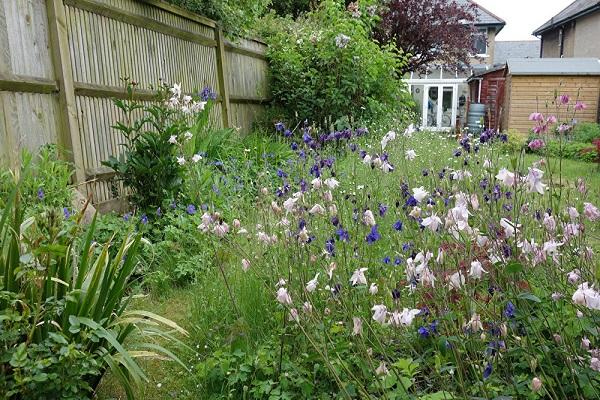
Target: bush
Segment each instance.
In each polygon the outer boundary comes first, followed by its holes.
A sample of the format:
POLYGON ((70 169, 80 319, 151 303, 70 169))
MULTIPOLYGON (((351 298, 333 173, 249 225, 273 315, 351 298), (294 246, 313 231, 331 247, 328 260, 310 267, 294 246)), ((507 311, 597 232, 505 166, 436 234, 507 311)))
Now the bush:
POLYGON ((520 152, 527 144, 527 137, 523 134, 518 131, 510 128, 507 132, 507 138, 508 138, 507 142, 503 143, 501 147, 503 151, 510 153, 520 152))
POLYGON ((583 122, 575 125, 573 131, 574 140, 578 142, 591 143, 596 139, 600 139, 600 124, 583 122))
POLYGON ((550 140, 545 142, 545 147, 534 151, 528 150, 541 155, 547 154, 553 157, 561 157, 566 159, 582 161, 592 163, 597 161, 598 153, 593 144, 580 142, 570 142, 566 141, 562 143, 562 151, 560 141, 556 140, 550 140))
POLYGON ((289 20, 284 29, 267 38, 269 49, 267 55, 270 63, 272 96, 275 106, 288 111, 283 117, 288 126, 295 126, 297 121, 309 120, 326 127, 337 120, 343 118, 360 123, 369 122, 374 123, 386 114, 400 115, 405 105, 412 103, 396 73, 397 68, 403 62, 389 46, 380 47, 369 35, 375 19, 364 11, 359 19, 344 9, 344 2, 329 0, 323 2, 319 8, 294 22, 289 20))
MULTIPOLYGON (((25 220, 21 200, 19 184, 10 193, 0 217, 0 280, 3 292, 0 297, 0 343, 2 347, 0 368, 0 395, 21 398, 44 398, 43 392, 59 386, 67 398, 81 398, 96 386, 105 370, 110 369, 122 384, 129 398, 133 396, 132 385, 148 379, 133 357, 154 357, 165 356, 176 359, 170 352, 154 343, 143 343, 152 335, 158 335, 168 339, 173 337, 160 329, 161 324, 179 332, 187 333, 170 321, 146 311, 126 311, 132 283, 129 279, 136 267, 142 234, 133 234, 131 229, 115 252, 111 252, 112 242, 100 245, 92 241, 95 228, 95 218, 81 241, 80 214, 70 216, 53 209, 34 214, 25 220), (128 351, 123 346, 127 338, 129 348, 135 348, 128 351)), ((28 176, 25 170, 20 176, 28 176)))

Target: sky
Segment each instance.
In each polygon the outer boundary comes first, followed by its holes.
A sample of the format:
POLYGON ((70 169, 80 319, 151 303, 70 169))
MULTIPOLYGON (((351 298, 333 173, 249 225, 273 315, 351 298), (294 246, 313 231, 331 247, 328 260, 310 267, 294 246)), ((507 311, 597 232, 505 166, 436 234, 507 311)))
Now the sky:
POLYGON ((536 39, 531 34, 532 32, 574 1, 575 0, 474 0, 479 4, 488 10, 506 21, 506 25, 497 37, 499 41, 536 39))

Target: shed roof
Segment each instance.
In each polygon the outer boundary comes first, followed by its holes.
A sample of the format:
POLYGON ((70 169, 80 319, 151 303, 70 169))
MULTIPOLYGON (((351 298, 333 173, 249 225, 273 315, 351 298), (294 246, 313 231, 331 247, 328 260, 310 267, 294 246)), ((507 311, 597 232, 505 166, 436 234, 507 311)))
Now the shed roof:
POLYGON ((532 35, 538 36, 545 32, 576 18, 583 16, 595 11, 600 11, 600 0, 576 0, 541 26, 534 31, 532 35))
POLYGON ((539 59, 517 58, 507 60, 508 70, 511 75, 562 75, 566 76, 581 75, 600 75, 600 59, 594 58, 543 58, 539 59))

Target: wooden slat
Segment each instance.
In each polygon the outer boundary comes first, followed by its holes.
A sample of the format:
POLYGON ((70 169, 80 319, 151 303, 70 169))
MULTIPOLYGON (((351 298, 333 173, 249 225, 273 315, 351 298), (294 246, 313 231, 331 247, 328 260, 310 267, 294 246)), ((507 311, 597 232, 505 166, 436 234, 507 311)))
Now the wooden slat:
POLYGON ((74 7, 126 23, 132 25, 146 29, 153 30, 157 32, 184 40, 193 42, 212 47, 216 46, 215 40, 199 34, 182 29, 176 28, 150 18, 129 12, 92 0, 64 0, 64 4, 74 7))
POLYGON ((224 44, 225 41, 222 28, 219 26, 216 32, 217 42, 217 51, 216 55, 217 67, 217 79, 218 77, 220 95, 222 96, 221 109, 222 118, 224 127, 231 127, 230 106, 230 101, 229 86, 226 77, 228 72, 224 44))
POLYGON ((251 50, 245 48, 230 42, 226 42, 225 47, 226 51, 228 52, 235 53, 255 58, 262 60, 267 60, 266 56, 264 52, 259 52, 251 50))
POLYGON ((57 82, 53 80, 42 78, 4 74, 0 73, 0 91, 20 92, 37 93, 45 94, 58 92, 59 88, 57 82))
POLYGON ((207 26, 213 28, 217 26, 216 22, 210 19, 173 5, 164 1, 158 0, 139 0, 143 2, 171 13, 191 20, 207 26))

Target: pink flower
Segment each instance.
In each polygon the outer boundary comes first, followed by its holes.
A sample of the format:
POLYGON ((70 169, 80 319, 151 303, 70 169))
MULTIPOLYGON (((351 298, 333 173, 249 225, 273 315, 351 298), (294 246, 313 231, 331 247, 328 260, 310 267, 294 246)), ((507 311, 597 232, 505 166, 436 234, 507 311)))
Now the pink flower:
POLYGON ((550 115, 549 117, 548 115, 547 122, 549 124, 553 124, 557 122, 558 121, 556 116, 554 115, 550 115))
POLYGON ((587 104, 583 102, 579 101, 577 101, 574 108, 575 108, 576 111, 581 111, 587 109, 587 104))
POLYGON ((543 125, 538 125, 533 128, 533 131, 534 133, 540 135, 538 134, 546 133, 548 129, 548 126, 545 124, 541 124, 543 125))
POLYGON ((531 150, 537 150, 544 147, 545 145, 544 141, 543 141, 540 139, 536 139, 532 141, 531 141, 528 146, 531 150))
POLYGON ((600 211, 597 207, 590 203, 584 203, 584 213, 587 218, 591 221, 595 221, 599 219, 600 219, 600 211))
POLYGON ((535 112, 530 114, 529 119, 531 121, 541 122, 545 119, 544 118, 542 114, 538 112, 535 112))
POLYGON ((558 97, 559 103, 563 105, 567 105, 570 101, 570 99, 569 95, 568 95, 564 94, 566 95, 561 95, 558 97))

